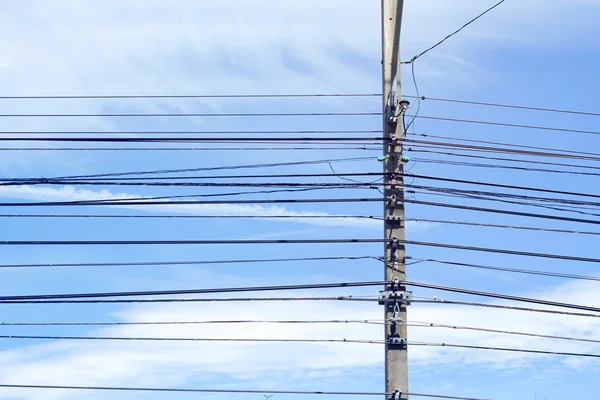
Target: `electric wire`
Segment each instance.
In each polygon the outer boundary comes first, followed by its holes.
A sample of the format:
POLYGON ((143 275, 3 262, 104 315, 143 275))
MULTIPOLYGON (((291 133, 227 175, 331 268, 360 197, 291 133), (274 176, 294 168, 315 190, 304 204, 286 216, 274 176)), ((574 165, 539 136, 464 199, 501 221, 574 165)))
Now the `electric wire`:
POLYGON ((411 303, 434 304, 454 305, 465 306, 470 306, 505 310, 518 311, 541 313, 559 315, 583 317, 600 318, 600 314, 595 314, 574 312, 548 309, 541 309, 495 304, 459 301, 440 299, 425 300, 419 299, 412 299, 411 303))
POLYGON ((54 179, 96 178, 103 177, 112 177, 134 175, 155 175, 171 173, 197 172, 206 171, 229 170, 265 168, 284 167, 291 166, 312 165, 327 164, 333 162, 344 162, 365 161, 369 160, 373 161, 376 159, 372 157, 353 157, 351 158, 339 158, 301 161, 291 162, 269 163, 223 166, 175 169, 164 169, 158 170, 110 173, 86 175, 82 175, 55 177, 54 179))
POLYGON ((516 109, 557 113, 592 116, 600 116, 600 113, 590 112, 575 110, 560 109, 518 105, 486 102, 464 100, 433 97, 419 96, 403 95, 403 97, 412 98, 418 98, 423 101, 429 100, 433 101, 454 103, 474 105, 516 109))
POLYGON ((405 64, 413 64, 419 58, 425 54, 436 48, 452 37, 459 33, 464 29, 478 20, 499 6, 507 0, 502 0, 497 3, 463 25, 455 31, 451 33, 441 40, 435 44, 420 53, 416 55, 409 61, 402 62, 405 64))
POLYGON ((266 215, 140 215, 118 214, 0 214, 0 218, 118 218, 141 219, 271 219, 275 220, 280 219, 290 219, 294 220, 313 219, 351 219, 368 220, 383 221, 382 217, 358 215, 266 215))
POLYGON ((414 322, 406 324, 405 326, 423 328, 442 328, 456 330, 461 330, 481 332, 502 334, 507 335, 511 335, 531 337, 559 340, 592 343, 600 343, 600 340, 560 336, 539 334, 506 330, 501 330, 455 325, 444 324, 424 322, 414 322))
POLYGON ((164 205, 176 206, 193 204, 196 205, 222 204, 289 204, 296 203, 300 204, 305 203, 350 203, 373 202, 382 202, 386 200, 379 198, 321 198, 319 199, 275 199, 267 200, 263 199, 255 200, 213 200, 191 201, 130 201, 106 199, 77 201, 34 202, 26 202, 0 203, 0 207, 40 207, 71 206, 109 206, 132 205, 141 206, 164 205))
POLYGON ((382 325, 386 322, 375 320, 354 320, 349 319, 345 320, 202 320, 180 321, 149 321, 127 322, 116 321, 90 322, 85 321, 79 322, 72 321, 68 322, 0 322, 0 326, 129 326, 162 325, 177 325, 230 324, 369 324, 382 325))
POLYGON ((321 117, 340 116, 381 116, 382 112, 298 112, 294 113, 121 113, 99 114, 0 114, 0 118, 14 118, 23 117, 30 118, 34 117, 47 118, 59 117, 64 118, 93 117, 109 118, 110 117, 133 117, 137 118, 154 117, 207 117, 226 117, 228 118, 239 117, 243 118, 248 117, 310 117, 317 116, 321 117))
POLYGON ((588 231, 572 230, 538 227, 514 225, 507 225, 486 223, 482 223, 466 221, 460 221, 420 218, 405 218, 404 221, 418 222, 438 224, 443 224, 460 225, 482 227, 508 229, 525 230, 546 232, 574 234, 591 235, 600 235, 600 231, 588 231))
POLYGON ((425 263, 433 263, 463 267, 490 270, 513 273, 560 278, 591 281, 600 281, 600 277, 587 276, 571 274, 559 273, 544 271, 524 269, 511 268, 491 266, 469 263, 446 261, 428 258, 425 259, 421 258, 407 257, 407 259, 414 260, 415 262, 410 264, 425 263))
POLYGON ((283 93, 285 94, 181 94, 159 95, 144 95, 140 94, 128 95, 49 95, 13 96, 0 96, 1 101, 2 100, 42 99, 40 100, 55 99, 158 99, 207 98, 300 98, 323 97, 378 97, 382 94, 370 93, 331 93, 309 94, 283 93))
MULTIPOLYGON (((136 392, 140 391, 153 392, 184 393, 224 393, 229 394, 233 393, 244 394, 271 394, 308 395, 337 395, 360 396, 388 396, 392 393, 368 392, 350 392, 328 391, 317 391, 263 390, 220 389, 175 388, 124 387, 86 386, 46 385, 0 384, 0 388, 40 389, 59 390, 74 390, 97 391, 131 391, 136 392)), ((415 393, 412 392, 408 393, 402 393, 410 396, 454 400, 489 400, 487 399, 451 396, 415 393)))
POLYGON ((409 342, 409 345, 416 346, 441 347, 463 349, 485 350, 494 351, 498 351, 513 352, 546 355, 568 356, 573 357, 583 357, 600 358, 600 354, 583 353, 565 352, 550 351, 527 349, 485 346, 465 345, 459 344, 437 343, 415 342, 409 342))
POLYGON ((93 263, 52 263, 30 264, 0 264, 0 268, 34 268, 49 267, 53 268, 64 267, 104 267, 127 266, 158 266, 191 265, 197 265, 240 264, 294 262, 319 261, 345 261, 368 260, 378 260, 381 258, 374 256, 333 256, 329 257, 316 257, 294 258, 251 259, 210 260, 165 261, 147 261, 129 262, 125 261, 119 262, 93 263))
POLYGON ((562 216, 543 214, 507 210, 469 206, 456 204, 433 202, 405 198, 403 201, 406 203, 436 207, 458 209, 472 211, 491 213, 524 217, 544 219, 562 221, 598 225, 600 224, 600 220, 585 219, 562 216))
POLYGON ((442 117, 430 116, 416 115, 418 116, 410 115, 409 116, 422 119, 443 121, 450 122, 464 123, 494 126, 499 126, 513 128, 517 128, 533 130, 540 130, 558 132, 600 135, 600 131, 595 131, 576 129, 531 125, 507 123, 492 121, 488 121, 442 117))

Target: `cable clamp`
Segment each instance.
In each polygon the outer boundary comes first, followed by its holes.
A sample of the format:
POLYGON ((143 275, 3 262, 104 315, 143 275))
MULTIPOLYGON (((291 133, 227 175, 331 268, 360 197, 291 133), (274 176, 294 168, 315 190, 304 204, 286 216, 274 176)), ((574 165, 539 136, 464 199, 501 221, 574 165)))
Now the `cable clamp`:
POLYGON ((400 400, 402 395, 402 392, 398 389, 397 389, 392 393, 391 400, 400 400))
POLYGON ((408 342, 407 341, 405 338, 395 337, 390 337, 388 340, 388 344, 391 345, 397 346, 406 347, 408 342))
POLYGON ((412 292, 408 291, 394 290, 388 290, 386 291, 380 291, 379 298, 379 304, 382 305, 388 304, 391 300, 394 304, 394 308, 396 304, 410 305, 412 298, 412 292))

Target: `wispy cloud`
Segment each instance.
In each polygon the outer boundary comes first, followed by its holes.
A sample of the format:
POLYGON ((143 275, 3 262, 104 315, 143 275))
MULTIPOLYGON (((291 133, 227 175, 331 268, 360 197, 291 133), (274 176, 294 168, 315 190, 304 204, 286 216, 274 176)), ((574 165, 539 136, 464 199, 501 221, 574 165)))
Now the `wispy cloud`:
MULTIPOLYGON (((257 387, 255 383, 269 381, 269 386, 285 384, 287 388, 298 384, 304 374, 327 370, 340 373, 350 378, 355 370, 374 367, 382 362, 382 351, 379 345, 338 344, 216 343, 143 343, 62 341, 17 348, 0 353, 0 364, 12 366, 0 370, 0 381, 4 383, 35 383, 42 384, 174 386, 192 382, 198 385, 216 385, 209 378, 216 375, 227 377, 228 386, 243 385, 257 387)), ((120 321, 134 322, 149 321, 193 321, 206 320, 353 319, 378 320, 382 317, 378 305, 323 303, 316 307, 310 303, 292 303, 235 303, 203 305, 162 305, 130 307, 117 315, 120 321)), ((142 337, 241 338, 355 339, 376 340, 382 337, 382 325, 374 325, 318 324, 296 325, 272 324, 268 325, 254 324, 239 326, 205 324, 176 326, 125 326, 95 330, 93 335, 142 337)), ((410 320, 577 337, 593 339, 600 328, 600 319, 558 316, 509 311, 437 305, 415 305, 410 307, 410 320)), ((501 371, 533 371, 552 360, 552 365, 561 365, 561 374, 575 373, 582 368, 598 368, 587 360, 573 361, 553 356, 412 346, 411 361, 422 371, 450 366, 454 368, 477 366, 501 371)), ((454 329, 410 328, 409 337, 414 341, 537 349, 550 351, 599 352, 600 346, 596 344, 462 331, 454 329)), ((527 294, 543 298, 570 298, 586 304, 600 306, 594 283, 569 282, 541 292, 527 294)), ((15 399, 102 398, 101 394, 90 397, 78 393, 17 391, 15 399)))

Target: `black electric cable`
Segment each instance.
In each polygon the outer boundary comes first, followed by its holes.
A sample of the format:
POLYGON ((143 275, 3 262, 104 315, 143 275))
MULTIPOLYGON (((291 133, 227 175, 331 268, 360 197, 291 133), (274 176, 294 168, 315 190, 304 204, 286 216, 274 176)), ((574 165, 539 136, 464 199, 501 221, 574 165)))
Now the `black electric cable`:
POLYGON ((465 326, 444 324, 424 322, 414 322, 414 321, 404 325, 411 327, 424 328, 439 328, 457 330, 464 330, 468 331, 492 333, 540 338, 558 340, 592 343, 600 343, 600 340, 588 339, 563 336, 548 335, 514 331, 483 328, 465 326))
POLYGON ((0 100, 11 100, 34 99, 44 100, 53 99, 181 99, 212 98, 268 98, 291 98, 346 97, 378 97, 382 94, 370 93, 332 93, 310 94, 299 94, 291 93, 289 94, 181 94, 159 95, 142 95, 138 94, 130 95, 49 95, 13 96, 0 96, 0 100))
POLYGON ((582 353, 548 351, 540 350, 524 349, 500 347, 465 345, 442 343, 410 342, 409 345, 414 346, 442 347, 453 348, 481 350, 499 351, 514 352, 547 355, 569 356, 574 357, 583 357, 600 358, 600 354, 582 353))
POLYGON ((502 0, 497 3, 463 25, 455 31, 451 33, 441 40, 432 46, 423 51, 415 56, 409 61, 403 62, 405 64, 413 64, 419 58, 425 54, 436 48, 452 37, 459 33, 464 29, 478 20, 499 6, 507 0, 502 0))
POLYGON ((219 260, 199 260, 177 261, 149 261, 127 262, 87 263, 52 263, 30 264, 0 264, 0 268, 35 268, 48 267, 52 268, 63 267, 104 267, 127 266, 164 266, 187 265, 211 265, 228 264, 269 263, 292 262, 317 261, 338 261, 375 260, 379 260, 379 257, 371 256, 334 256, 330 257, 285 258, 261 259, 241 259, 219 260))
POLYGON ((523 212, 490 208, 477 207, 454 204, 424 201, 405 198, 403 201, 406 203, 429 206, 437 207, 458 209, 472 211, 492 213, 524 217, 544 219, 578 223, 600 225, 600 220, 596 220, 576 218, 561 216, 523 212))
POLYGON ((425 259, 421 258, 407 257, 407 259, 413 260, 417 263, 433 263, 463 267, 481 269, 505 272, 541 276, 569 279, 593 281, 600 281, 600 277, 587 276, 571 274, 549 272, 546 271, 512 268, 491 266, 469 263, 447 261, 429 258, 425 259))
POLYGON ((120 214, 0 214, 0 218, 118 218, 141 219, 271 219, 275 220, 280 219, 296 219, 300 220, 307 219, 353 219, 383 221, 382 217, 358 215, 266 215, 142 215, 120 214))
POLYGON ((382 202, 386 200, 379 198, 338 198, 336 199, 323 198, 319 199, 285 199, 263 200, 230 200, 186 201, 122 201, 124 200, 115 201, 110 199, 102 200, 70 201, 40 202, 28 202, 0 203, 0 207, 37 207, 72 206, 103 206, 136 205, 140 206, 167 205, 175 206, 192 204, 196 205, 223 204, 266 204, 319 203, 349 203, 372 202, 382 202))
MULTIPOLYGON (((185 393, 225 393, 229 394, 233 393, 244 394, 270 394, 311 395, 338 395, 361 396, 389 396, 393 393, 367 392, 343 392, 321 391, 305 391, 261 390, 223 389, 206 389, 184 388, 159 388, 137 387, 114 387, 92 386, 41 385, 7 384, 0 384, 0 388, 42 389, 57 390, 73 390, 96 391, 130 391, 137 392, 141 391, 152 392, 185 393)), ((455 400, 488 400, 488 399, 438 395, 432 394, 412 393, 402 393, 404 394, 416 397, 422 397, 455 400)))
POLYGON ((560 109, 518 105, 476 101, 472 101, 464 100, 433 97, 419 96, 403 95, 403 97, 412 98, 418 98, 423 101, 429 100, 434 101, 454 103, 474 105, 516 109, 557 113, 561 113, 577 115, 594 116, 600 116, 600 113, 590 112, 575 110, 560 109))
POLYGON ((534 130, 540 130, 557 132, 589 134, 596 135, 600 135, 600 131, 596 131, 576 129, 560 128, 556 127, 544 126, 530 125, 506 123, 493 121, 488 121, 442 117, 430 116, 416 115, 418 116, 410 115, 406 115, 408 116, 422 119, 442 121, 450 122, 465 123, 483 125, 525 129, 534 130))
POLYGON ((44 118, 59 117, 63 118, 92 117, 99 117, 103 118, 114 117, 134 117, 138 118, 151 117, 163 117, 167 118, 174 117, 204 117, 208 118, 215 117, 225 117, 229 118, 238 117, 242 118, 249 117, 309 117, 318 116, 322 117, 339 116, 381 116, 382 112, 298 112, 294 113, 122 113, 100 114, 0 114, 0 118, 30 118, 37 117, 44 118))
POLYGON ((466 221, 459 221, 421 218, 405 218, 404 222, 418 222, 438 224, 443 224, 460 225, 482 227, 508 229, 526 230, 557 233, 577 234, 590 235, 600 235, 600 231, 588 231, 572 230, 538 227, 514 225, 508 225, 485 223, 466 221))

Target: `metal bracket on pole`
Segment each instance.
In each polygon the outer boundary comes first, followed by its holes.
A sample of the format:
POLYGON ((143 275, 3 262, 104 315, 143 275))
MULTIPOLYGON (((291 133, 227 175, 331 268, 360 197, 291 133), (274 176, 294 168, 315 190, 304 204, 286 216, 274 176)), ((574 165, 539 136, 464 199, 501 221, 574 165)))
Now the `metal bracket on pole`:
POLYGON ((392 394, 390 400, 400 400, 403 392, 398 389, 396 389, 392 394))

